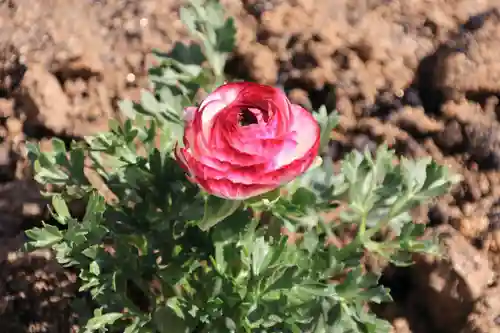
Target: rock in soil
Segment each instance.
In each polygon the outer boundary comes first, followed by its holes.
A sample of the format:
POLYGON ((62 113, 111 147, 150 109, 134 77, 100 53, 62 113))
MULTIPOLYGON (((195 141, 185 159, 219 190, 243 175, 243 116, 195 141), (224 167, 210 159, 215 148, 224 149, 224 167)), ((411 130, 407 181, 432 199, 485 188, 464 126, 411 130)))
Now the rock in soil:
POLYGON ((22 83, 23 92, 22 105, 20 106, 34 125, 40 125, 45 127, 57 134, 62 134, 69 126, 69 116, 72 109, 69 99, 63 90, 57 79, 44 67, 39 65, 34 65, 29 68, 22 83))
POLYGON ((464 325, 468 315, 471 311, 475 301, 483 295, 490 284, 494 281, 495 276, 486 256, 471 245, 463 235, 449 225, 442 225, 436 229, 437 235, 444 245, 442 259, 429 256, 421 257, 414 268, 416 287, 419 291, 415 295, 421 298, 415 301, 426 309, 432 321, 433 326, 441 332, 455 333, 459 331, 464 325))
POLYGON ((469 315, 466 328, 460 332, 463 333, 500 333, 500 286, 498 286, 486 290, 485 294, 476 303, 474 307, 473 312, 469 315))
POLYGON ((447 51, 440 54, 440 73, 437 83, 450 97, 455 97, 459 94, 468 94, 472 97, 487 93, 500 93, 500 60, 497 56, 496 50, 500 47, 500 7, 487 10, 469 19, 469 30, 466 25, 460 30, 447 51), (470 24, 475 20, 477 24, 470 24))

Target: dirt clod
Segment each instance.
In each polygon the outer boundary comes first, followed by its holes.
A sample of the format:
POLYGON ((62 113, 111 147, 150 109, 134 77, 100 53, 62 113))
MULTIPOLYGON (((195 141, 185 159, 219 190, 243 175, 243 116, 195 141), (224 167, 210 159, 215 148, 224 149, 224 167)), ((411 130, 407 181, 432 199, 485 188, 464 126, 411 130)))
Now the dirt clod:
POLYGON ((63 131, 68 128, 68 119, 71 112, 71 107, 69 99, 64 92, 57 79, 42 66, 32 66, 27 72, 22 84, 26 95, 22 99, 23 104, 19 107, 28 115, 28 122, 32 122, 36 125, 41 125, 51 130, 55 133, 62 134, 63 131))
POLYGON ((469 26, 468 33, 461 34, 457 43, 461 44, 459 49, 455 45, 455 50, 450 54, 442 53, 446 56, 440 60, 442 63, 442 75, 440 75, 441 80, 437 84, 451 96, 457 96, 457 94, 469 94, 496 93, 500 92, 500 61, 496 55, 495 49, 500 47, 500 14, 494 10, 488 10, 476 16, 472 17, 466 22, 465 27, 469 26), (469 28, 474 25, 474 29, 469 28))
POLYGON ((482 298, 477 301, 471 314, 469 315, 466 328, 461 333, 500 333, 500 285, 487 290, 482 298))
POLYGON ((483 295, 488 286, 494 281, 495 275, 491 268, 487 258, 470 244, 465 237, 449 225, 443 225, 435 229, 444 245, 444 251, 443 258, 425 257, 418 261, 415 269, 417 288, 422 292, 421 297, 432 320, 435 327, 443 332, 457 332, 463 325, 476 300, 483 295))
POLYGON ((464 138, 461 125, 456 120, 452 120, 447 123, 443 131, 437 134, 436 139, 439 146, 444 149, 451 150, 459 147, 463 144, 464 138))

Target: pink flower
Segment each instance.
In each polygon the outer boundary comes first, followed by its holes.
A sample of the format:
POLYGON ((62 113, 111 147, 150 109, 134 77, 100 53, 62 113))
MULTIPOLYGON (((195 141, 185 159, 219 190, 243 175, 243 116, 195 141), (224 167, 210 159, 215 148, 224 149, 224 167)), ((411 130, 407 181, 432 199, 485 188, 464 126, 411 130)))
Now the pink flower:
POLYGON ((247 82, 239 82, 222 85, 208 95, 198 108, 190 107, 185 110, 184 148, 176 147, 176 157, 181 166, 187 171, 190 179, 209 193, 219 197, 236 200, 242 200, 268 192, 292 180, 307 170, 318 153, 320 133, 319 125, 307 110, 290 102, 282 91, 273 87, 247 82))

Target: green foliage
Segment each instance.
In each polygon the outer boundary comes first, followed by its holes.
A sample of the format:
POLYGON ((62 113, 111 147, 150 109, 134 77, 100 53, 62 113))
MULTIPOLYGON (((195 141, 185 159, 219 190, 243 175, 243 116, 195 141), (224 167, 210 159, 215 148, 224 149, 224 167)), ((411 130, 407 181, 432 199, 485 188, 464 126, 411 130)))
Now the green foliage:
MULTIPOLYGON (((224 18, 221 6, 213 0, 191 0, 191 6, 181 9, 181 18, 192 35, 200 44, 176 44, 169 54, 156 53, 158 65, 150 69, 151 91, 144 91, 139 102, 122 101, 120 107, 127 119, 122 124, 112 119, 109 131, 86 138, 85 142, 73 143, 68 151, 62 141, 54 139, 52 152, 42 153, 37 145, 29 144, 28 149, 39 184, 52 186, 52 191, 43 193, 52 199, 51 209, 53 221, 27 231, 30 241, 26 248, 51 247, 60 263, 79 272, 80 291, 90 294, 91 304, 78 299, 75 304, 82 318, 82 332, 168 333, 267 332, 347 333, 388 332, 389 325, 366 311, 366 304, 391 301, 389 291, 378 284, 378 275, 363 270, 360 260, 366 252, 383 257, 397 264, 408 265, 414 252, 435 252, 435 243, 420 240, 424 226, 412 224, 408 211, 423 202, 446 192, 456 179, 430 160, 411 161, 404 159, 394 165, 395 153, 382 146, 374 157, 367 153, 353 152, 344 158, 340 172, 335 172, 331 160, 322 159, 303 175, 284 187, 245 202, 223 200, 208 195, 189 182, 173 158, 173 148, 183 131, 182 110, 193 105, 199 90, 210 91, 223 81, 223 69, 227 55, 234 47, 235 30, 233 20, 224 18), (341 246, 331 242, 353 227, 357 231, 349 244, 341 246), (282 227, 302 235, 293 243, 281 232, 282 227), (342 211, 337 220, 329 221, 320 213, 333 210, 342 211), (388 228, 394 235, 382 242, 374 236, 388 228), (85 213, 76 214, 73 205, 79 202, 86 203, 85 213)), ((336 114, 327 115, 325 107, 314 115, 322 127, 321 143, 324 148, 337 121, 336 114)))

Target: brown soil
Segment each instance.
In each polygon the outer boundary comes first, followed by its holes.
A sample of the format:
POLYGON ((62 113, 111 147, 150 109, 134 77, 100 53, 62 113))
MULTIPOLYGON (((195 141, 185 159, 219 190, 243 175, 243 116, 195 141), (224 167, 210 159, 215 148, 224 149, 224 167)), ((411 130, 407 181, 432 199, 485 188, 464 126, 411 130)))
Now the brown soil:
MULTIPOLYGON (((500 88, 500 0, 223 0, 223 4, 238 19, 238 47, 227 68, 229 74, 283 87, 294 101, 308 107, 335 106, 341 115, 341 122, 330 151, 334 160, 350 149, 375 148, 377 143, 389 142, 402 154, 414 157, 427 155, 463 174, 465 180, 453 192, 419 211, 416 219, 429 223, 446 241, 448 255, 444 261, 421 257, 414 267, 406 269, 385 268, 383 282, 392 288, 396 303, 375 310, 392 321, 396 333, 459 332, 490 333, 500 332, 500 293, 498 275, 500 269, 500 88)), ((24 238, 23 230, 37 224, 46 214, 45 203, 39 196, 24 156, 24 143, 26 139, 44 141, 54 135, 67 139, 106 129, 107 117, 116 114, 116 102, 126 96, 136 97, 139 88, 144 87, 146 70, 150 62, 148 52, 153 48, 168 49, 172 41, 187 37, 177 16, 179 1, 173 0, 0 0, 0 229, 0 273, 0 326, 10 332, 69 332, 74 319, 68 307, 69 300, 75 292, 75 277, 57 266, 48 253, 41 252, 26 256, 15 255, 24 238)))

